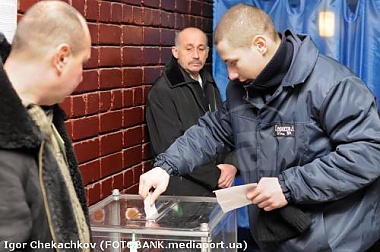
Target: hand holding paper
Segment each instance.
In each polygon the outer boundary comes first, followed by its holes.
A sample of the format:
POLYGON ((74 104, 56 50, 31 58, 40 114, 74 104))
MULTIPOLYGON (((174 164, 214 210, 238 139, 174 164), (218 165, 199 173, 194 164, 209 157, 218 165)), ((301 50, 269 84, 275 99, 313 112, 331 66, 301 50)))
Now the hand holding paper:
POLYGON ((153 194, 149 193, 148 197, 145 198, 144 203, 144 208, 146 219, 154 219, 155 215, 158 213, 156 208, 154 204, 151 204, 152 198, 151 200, 152 195, 153 194))
POLYGON ((252 203, 246 196, 248 190, 256 187, 258 183, 250 183, 252 184, 247 184, 238 186, 234 186, 229 188, 222 189, 214 191, 216 195, 218 203, 219 203, 223 211, 223 212, 227 212, 247 205, 252 204, 252 203))

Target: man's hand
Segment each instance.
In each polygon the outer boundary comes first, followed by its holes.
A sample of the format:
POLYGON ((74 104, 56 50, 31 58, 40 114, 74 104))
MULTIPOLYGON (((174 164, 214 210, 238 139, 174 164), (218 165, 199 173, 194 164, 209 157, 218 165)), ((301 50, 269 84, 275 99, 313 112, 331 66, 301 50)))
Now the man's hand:
POLYGON ((279 183, 278 178, 274 177, 266 178, 261 178, 256 188, 250 189, 245 196, 260 208, 264 209, 266 211, 270 211, 275 209, 280 208, 288 204, 284 194, 283 193, 281 187, 279 183))
POLYGON ((221 188, 226 188, 231 187, 234 181, 237 170, 238 169, 234 166, 229 164, 220 164, 216 166, 221 170, 221 174, 219 179, 218 182, 218 187, 221 188))
POLYGON ((159 167, 156 167, 151 170, 145 173, 140 176, 139 189, 139 194, 144 200, 148 195, 151 188, 152 188, 156 189, 152 192, 151 198, 152 202, 150 203, 152 204, 157 200, 158 196, 162 194, 166 189, 168 185, 170 176, 169 175, 166 171, 159 167))

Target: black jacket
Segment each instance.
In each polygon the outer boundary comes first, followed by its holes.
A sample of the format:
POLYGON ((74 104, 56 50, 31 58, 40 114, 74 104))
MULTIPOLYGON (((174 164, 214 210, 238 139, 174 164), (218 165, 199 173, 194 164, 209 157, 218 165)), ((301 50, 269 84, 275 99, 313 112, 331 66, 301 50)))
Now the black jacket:
MULTIPOLYGON (((163 74, 159 77, 152 87, 148 95, 146 106, 146 120, 149 131, 150 139, 154 155, 157 155, 163 152, 180 136, 189 128, 197 123, 199 118, 204 115, 207 111, 214 111, 221 103, 220 93, 211 75, 203 69, 200 73, 203 83, 205 97, 198 82, 194 80, 181 68, 174 57, 165 66, 163 74)), ((232 163, 225 160, 222 154, 217 159, 206 165, 200 169, 196 169, 192 174, 181 177, 172 177, 165 193, 175 195, 212 196, 211 190, 217 189, 217 183, 220 176, 220 171, 216 164, 225 162, 232 163)))
MULTIPOLYGON (((43 143, 45 140, 38 128, 32 120, 12 86, 3 68, 2 58, 0 60, 0 176, 0 241, 15 242, 26 243, 24 250, 29 251, 33 250, 30 246, 37 245, 30 242, 52 243, 66 243, 71 241, 75 242, 79 240, 75 218, 71 207, 69 195, 57 163, 52 154, 43 143)), ((65 142, 70 173, 75 189, 88 223, 88 212, 83 184, 71 143, 64 126, 64 112, 55 104, 53 122, 65 142)), ((9 46, 0 33, 0 56, 5 59, 9 52, 9 46)), ((4 250, 5 242, 0 242, 0 251, 4 250)), ((81 251, 74 249, 70 247, 70 251, 81 251)), ((69 251, 63 249, 60 251, 69 251)))

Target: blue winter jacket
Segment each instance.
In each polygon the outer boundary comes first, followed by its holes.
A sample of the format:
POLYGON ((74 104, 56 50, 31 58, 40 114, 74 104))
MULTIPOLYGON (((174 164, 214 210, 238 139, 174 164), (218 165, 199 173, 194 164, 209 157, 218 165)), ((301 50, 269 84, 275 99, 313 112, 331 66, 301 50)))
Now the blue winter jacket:
MULTIPOLYGON (((174 174, 186 174, 194 167, 212 160, 217 152, 223 149, 235 149, 239 169, 245 183, 257 182, 263 177, 278 177, 287 199, 293 204, 310 215, 313 224, 309 230, 295 238, 279 243, 258 243, 262 251, 293 251, 364 251, 380 238, 380 121, 374 96, 357 76, 336 61, 320 54, 309 36, 296 35, 288 31, 283 34, 293 40, 295 50, 291 66, 279 87, 269 99, 265 102, 247 87, 237 82, 231 82, 227 89, 227 99, 223 106, 215 112, 207 114, 199 120, 199 124, 191 128, 164 153, 157 157, 155 164, 174 174)), ((257 205, 249 205, 250 226, 253 236, 257 236, 256 226, 258 211, 257 205)))

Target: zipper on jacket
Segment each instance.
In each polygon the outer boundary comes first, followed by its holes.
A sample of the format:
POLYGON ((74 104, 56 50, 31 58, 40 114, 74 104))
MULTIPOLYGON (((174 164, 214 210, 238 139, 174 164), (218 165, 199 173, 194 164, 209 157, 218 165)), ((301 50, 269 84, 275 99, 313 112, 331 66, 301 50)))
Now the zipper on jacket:
POLYGON ((247 87, 243 86, 245 91, 245 100, 248 101, 249 99, 249 93, 247 87))
MULTIPOLYGON (((39 180, 41 190, 44 201, 44 205, 46 214, 47 215, 48 223, 50 229, 50 233, 55 244, 56 243, 57 245, 57 239, 54 232, 54 227, 53 229, 51 214, 48 207, 48 202, 47 198, 46 191, 43 181, 43 156, 44 150, 43 152, 45 145, 45 141, 42 141, 39 152, 38 157, 39 180)), ((58 251, 59 251, 58 247, 57 250, 58 251)))
MULTIPOLYGON (((192 93, 195 98, 196 101, 200 107, 203 112, 205 113, 207 112, 205 107, 203 105, 202 101, 200 101, 200 99, 197 94, 197 91, 193 89, 196 89, 191 85, 194 85, 194 83, 188 83, 190 84, 186 84, 189 86, 192 93)), ((197 85, 199 85, 198 82, 197 85)))

